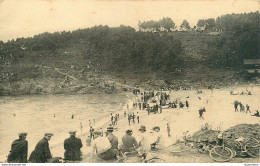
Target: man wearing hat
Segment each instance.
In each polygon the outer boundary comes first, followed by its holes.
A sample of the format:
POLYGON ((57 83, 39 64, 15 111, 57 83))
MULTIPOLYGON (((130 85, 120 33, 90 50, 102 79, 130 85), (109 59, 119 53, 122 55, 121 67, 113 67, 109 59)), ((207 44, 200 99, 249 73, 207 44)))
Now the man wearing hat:
POLYGON ((126 135, 122 137, 122 151, 125 152, 130 152, 134 151, 136 147, 138 147, 137 141, 136 141, 135 137, 132 136, 133 132, 131 129, 127 129, 129 130, 126 130, 126 135))
POLYGON ((159 144, 160 140, 161 137, 159 133, 160 131, 160 127, 156 126, 154 128, 153 126, 152 138, 154 138, 154 139, 151 143, 151 148, 154 149, 155 149, 155 146, 159 144))
MULTIPOLYGON (((112 149, 112 145, 108 137, 101 137, 100 132, 96 131, 94 133, 95 138, 91 145, 92 147, 92 151, 91 155, 98 154, 96 155, 105 160, 109 160, 114 159, 117 157, 118 151, 117 149, 112 149)), ((109 130, 111 130, 110 128, 109 130)))
POLYGON ((81 139, 76 137, 76 131, 70 131, 69 134, 70 134, 70 138, 65 139, 64 144, 65 153, 64 154, 64 159, 67 160, 77 161, 81 160, 81 156, 82 154, 80 150, 83 145, 82 146, 82 142, 81 139))
POLYGON ((27 163, 28 147, 28 141, 24 139, 26 139, 27 133, 23 133, 25 132, 17 134, 19 135, 19 139, 18 139, 14 141, 13 142, 11 146, 11 150, 8 156, 7 161, 9 163, 27 163))
POLYGON ((51 153, 49 148, 49 144, 48 142, 51 138, 53 135, 53 133, 45 133, 44 138, 39 141, 36 146, 34 150, 31 154, 29 160, 30 162, 35 163, 44 163, 48 161, 48 160, 52 158, 51 153))
POLYGON ((148 140, 148 135, 146 133, 146 127, 142 125, 141 125, 139 129, 140 133, 140 137, 139 146, 138 150, 141 156, 145 159, 148 151, 151 149, 150 144, 148 140))
POLYGON ((118 137, 113 134, 113 130, 114 130, 112 126, 108 126, 110 127, 107 127, 107 131, 106 134, 108 135, 106 135, 110 142, 112 147, 110 148, 114 149, 118 149, 118 137))

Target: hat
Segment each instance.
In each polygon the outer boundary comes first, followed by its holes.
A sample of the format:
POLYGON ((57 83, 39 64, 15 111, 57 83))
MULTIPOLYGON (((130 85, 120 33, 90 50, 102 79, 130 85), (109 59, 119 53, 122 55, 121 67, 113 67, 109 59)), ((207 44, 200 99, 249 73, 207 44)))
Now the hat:
POLYGON ((107 131, 113 131, 114 130, 113 127, 107 127, 107 131))
POLYGON ((126 130, 126 134, 129 134, 133 132, 131 129, 127 129, 129 130, 126 130))
POLYGON ((70 133, 68 134, 74 134, 78 131, 74 130, 72 130, 68 132, 70 133))
POLYGON ((25 132, 19 132, 18 135, 20 136, 24 136, 22 135, 27 136, 27 133, 25 132))
POLYGON ((53 133, 48 132, 44 134, 47 136, 48 134, 49 136, 53 136, 53 133))
POLYGON ((154 129, 152 130, 158 129, 160 132, 160 127, 156 126, 152 128, 154 129))
POLYGON ((141 125, 139 129, 140 130, 146 131, 146 127, 143 125, 141 125))

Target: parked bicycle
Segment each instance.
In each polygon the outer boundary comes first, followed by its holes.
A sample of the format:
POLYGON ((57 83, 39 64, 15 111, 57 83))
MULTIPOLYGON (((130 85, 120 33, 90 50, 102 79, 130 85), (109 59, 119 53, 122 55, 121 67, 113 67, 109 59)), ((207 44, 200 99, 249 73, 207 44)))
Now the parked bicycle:
POLYGON ((193 148, 195 143, 199 144, 199 151, 201 151, 208 152, 210 156, 214 161, 223 162, 229 161, 233 156, 233 153, 231 149, 225 146, 225 144, 223 138, 216 141, 217 142, 220 144, 215 144, 215 145, 208 142, 200 142, 187 139, 190 137, 188 136, 187 135, 188 131, 187 131, 183 133, 183 141, 178 141, 170 147, 170 151, 173 153, 178 153, 186 151, 192 148, 192 146, 193 148))
POLYGON ((239 138, 235 140, 236 144, 236 146, 232 147, 236 153, 236 151, 239 153, 234 155, 242 156, 246 156, 255 157, 253 158, 259 157, 260 149, 260 143, 257 139, 252 137, 248 139, 242 138, 244 137, 239 137, 239 138))

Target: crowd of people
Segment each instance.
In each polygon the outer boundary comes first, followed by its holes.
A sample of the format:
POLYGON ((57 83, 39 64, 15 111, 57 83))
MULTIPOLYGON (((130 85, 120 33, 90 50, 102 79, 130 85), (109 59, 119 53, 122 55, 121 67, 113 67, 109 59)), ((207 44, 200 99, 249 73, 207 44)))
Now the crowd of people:
MULTIPOLYGON (((121 158, 123 153, 136 151, 145 161, 148 152, 158 146, 160 142, 160 127, 154 126, 151 133, 146 132, 146 126, 140 124, 139 131, 139 136, 137 140, 133 135, 133 130, 129 129, 125 130, 125 135, 119 138, 113 133, 117 128, 118 122, 120 118, 120 114, 114 114, 110 113, 110 124, 104 133, 102 128, 94 128, 95 124, 95 119, 89 119, 89 135, 86 140, 86 146, 90 148, 91 150, 90 156, 97 156, 104 160, 117 159, 121 158)), ((171 108, 177 108, 182 109, 185 107, 188 109, 190 105, 187 99, 184 102, 180 100, 170 101, 170 95, 165 92, 142 92, 139 90, 135 90, 134 93, 137 97, 138 100, 133 102, 133 108, 132 112, 127 103, 123 114, 125 119, 127 119, 128 125, 140 123, 140 116, 138 111, 134 112, 133 110, 143 111, 145 107, 148 114, 150 113, 149 109, 152 107, 158 112, 162 113, 162 106, 167 105, 171 108)), ((28 142, 26 139, 27 133, 19 133, 19 138, 12 143, 10 152, 7 159, 8 163, 25 163, 29 162, 34 163, 57 162, 59 158, 52 156, 50 151, 49 142, 54 133, 45 133, 43 138, 38 142, 28 159, 28 142)), ((69 131, 70 137, 64 140, 64 160, 75 161, 80 161, 82 158, 82 154, 81 149, 83 146, 81 139, 76 137, 76 131, 69 131)), ((251 113, 250 107, 247 103, 245 106, 240 102, 236 100, 234 103, 235 112, 240 112, 251 113)), ((199 114, 199 119, 204 120, 203 114, 207 110, 203 107, 198 110, 199 114)), ((169 137, 171 137, 171 129, 168 122, 166 128, 169 137)), ((251 116, 260 116, 257 109, 256 113, 251 116)), ((74 114, 72 114, 72 119, 74 118, 74 114)))
MULTIPOLYGON (((90 157, 97 156, 105 160, 117 159, 122 158, 122 154, 126 152, 130 152, 135 151, 144 159, 146 158, 147 152, 156 147, 160 141, 160 127, 156 126, 152 128, 153 132, 149 133, 146 133, 146 127, 142 124, 139 129, 139 135, 141 137, 137 140, 133 135, 132 137, 133 132, 131 129, 127 129, 124 135, 119 142, 119 138, 113 134, 115 128, 111 126, 108 126, 104 136, 100 131, 93 131, 91 135, 87 138, 86 142, 86 146, 89 146, 91 149, 90 157), (152 134, 153 140, 148 140, 152 134)), ((27 158, 28 154, 28 141, 26 140, 27 134, 23 132, 19 134, 19 139, 13 141, 10 152, 7 159, 7 162, 12 163, 52 163, 59 162, 60 157, 53 157, 50 150, 49 145, 53 133, 45 133, 43 138, 39 141, 30 155, 28 160, 27 158)), ((81 149, 83 146, 81 139, 76 137, 76 131, 69 131, 70 137, 64 140, 64 156, 63 160, 72 161, 78 161, 82 160, 82 154, 81 149)), ((170 130, 169 125, 167 127, 169 132, 170 130)))

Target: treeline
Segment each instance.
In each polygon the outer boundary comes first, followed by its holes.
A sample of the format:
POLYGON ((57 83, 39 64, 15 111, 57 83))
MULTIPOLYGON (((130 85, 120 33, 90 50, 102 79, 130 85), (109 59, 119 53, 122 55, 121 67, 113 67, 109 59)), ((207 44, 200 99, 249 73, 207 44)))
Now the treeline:
POLYGON ((239 68, 243 67, 243 59, 260 59, 260 13, 258 12, 254 12, 246 14, 233 14, 225 15, 221 16, 216 19, 216 23, 215 25, 217 29, 222 29, 223 33, 222 37, 218 40, 212 43, 210 48, 212 53, 208 57, 208 61, 212 63, 218 67, 226 67, 239 68))
POLYGON ((110 28, 107 26, 97 26, 90 28, 77 30, 72 32, 57 32, 52 34, 48 33, 44 33, 37 35, 32 38, 19 38, 15 41, 13 40, 6 43, 0 43, 0 52, 2 61, 0 62, 2 66, 5 65, 14 65, 20 62, 24 58, 30 59, 30 57, 34 58, 36 64, 46 63, 42 65, 49 65, 45 62, 39 61, 35 57, 39 56, 39 60, 44 56, 47 58, 52 55, 52 62, 54 61, 56 56, 57 63, 62 63, 63 59, 59 59, 59 56, 64 59, 64 54, 66 54, 66 50, 69 50, 70 54, 71 63, 78 61, 79 58, 84 59, 77 64, 83 67, 87 64, 94 66, 98 69, 109 71, 137 71, 141 72, 146 70, 149 71, 171 71, 182 65, 182 59, 181 55, 183 50, 181 42, 179 40, 175 40, 172 36, 150 33, 138 32, 133 28, 125 26, 121 26, 116 28, 110 28))

